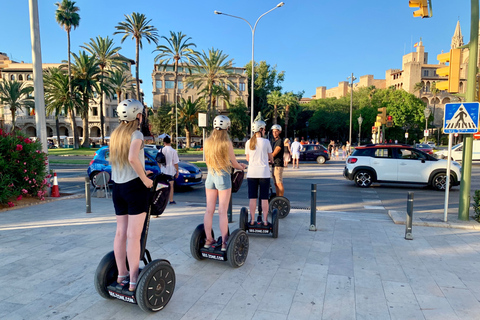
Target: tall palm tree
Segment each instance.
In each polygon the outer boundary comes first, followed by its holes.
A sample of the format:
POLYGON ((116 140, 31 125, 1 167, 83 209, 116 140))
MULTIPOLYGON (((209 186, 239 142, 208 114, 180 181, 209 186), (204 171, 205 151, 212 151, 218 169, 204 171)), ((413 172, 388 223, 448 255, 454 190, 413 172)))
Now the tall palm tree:
MULTIPOLYGON (((436 82, 433 82, 430 90, 432 94, 433 98, 433 112, 432 114, 433 118, 432 120, 433 128, 435 128, 435 118, 436 104, 437 96, 440 92, 440 90, 436 88, 436 82)), ((433 131, 435 129, 432 129, 432 133, 433 131)), ((438 128, 437 131, 439 131, 438 128)))
POLYGON ((136 93, 138 101, 143 101, 140 92, 139 63, 139 52, 143 47, 142 40, 146 39, 149 44, 153 41, 156 45, 158 42, 158 35, 157 30, 154 26, 150 25, 151 19, 147 21, 147 17, 143 14, 134 12, 130 15, 125 15, 125 21, 120 22, 114 27, 118 30, 114 32, 114 35, 119 34, 123 34, 121 41, 122 44, 126 38, 130 37, 135 40, 136 48, 136 56, 135 60, 136 64, 136 93))
POLYGON ((197 46, 192 42, 188 42, 192 39, 181 32, 176 32, 170 31, 170 39, 164 36, 160 37, 167 41, 167 45, 158 45, 154 52, 157 51, 159 52, 154 61, 160 65, 164 70, 168 64, 174 64, 174 104, 172 107, 172 118, 176 111, 178 100, 177 94, 178 82, 178 66, 180 62, 188 68, 189 68, 191 61, 194 61, 197 54, 192 48, 197 46))
POLYGON ((198 114, 202 107, 200 98, 197 98, 194 102, 189 99, 185 100, 184 98, 181 98, 181 102, 178 109, 180 123, 183 125, 185 132, 186 140, 186 144, 187 148, 190 147, 191 133, 194 129, 198 120, 198 114))
POLYGON ((82 99, 82 106, 81 110, 83 123, 83 136, 82 147, 87 148, 89 147, 89 129, 88 125, 89 107, 89 101, 93 99, 95 92, 100 92, 99 78, 101 73, 99 65, 96 58, 93 56, 89 56, 85 51, 81 51, 78 55, 72 53, 74 60, 72 71, 74 82, 77 87, 82 99))
POLYGON ((273 91, 269 94, 267 96, 267 103, 273 106, 274 106, 273 119, 273 124, 277 124, 278 110, 278 106, 282 105, 283 99, 282 95, 280 91, 274 90, 276 91, 273 91))
POLYGON ((134 92, 133 85, 134 81, 130 75, 121 70, 113 70, 109 72, 108 82, 117 95, 117 101, 122 101, 122 92, 129 93, 134 92))
POLYGON ((229 86, 232 88, 236 88, 235 84, 227 78, 231 73, 229 70, 233 64, 233 59, 227 60, 229 56, 225 54, 220 50, 211 48, 207 53, 203 50, 197 57, 196 61, 193 62, 194 66, 192 73, 187 79, 187 86, 192 86, 198 88, 202 87, 207 88, 208 96, 207 115, 208 123, 211 123, 212 95, 214 85, 229 86))
POLYGON ((15 117, 17 110, 21 110, 25 107, 35 107, 34 98, 29 95, 35 89, 31 86, 26 84, 26 82, 21 82, 14 80, 8 80, 4 79, 0 84, 0 102, 5 105, 9 107, 11 113, 12 119, 12 133, 15 129, 15 117))
POLYGON ((418 99, 419 98, 421 97, 421 93, 424 87, 424 84, 421 82, 417 82, 419 83, 415 83, 413 90, 415 92, 419 91, 419 95, 418 99))
POLYGON ((288 127, 289 115, 290 107, 297 104, 298 100, 296 96, 291 92, 288 92, 283 95, 283 104, 285 107, 285 137, 288 137, 287 132, 288 134, 288 127))
MULTIPOLYGON (((217 111, 217 103, 220 97, 228 101, 230 100, 230 93, 228 89, 221 85, 216 85, 215 83, 212 87, 211 95, 212 97, 212 111, 213 115, 216 115, 217 111)), ((208 89, 208 87, 206 87, 200 91, 199 94, 203 94, 202 95, 205 101, 208 101, 209 94, 208 89)))
POLYGON ((114 41, 108 37, 104 38, 97 36, 96 39, 91 38, 89 44, 85 43, 85 45, 80 47, 86 50, 92 55, 96 58, 99 67, 101 72, 100 77, 100 114, 101 136, 101 144, 104 145, 105 134, 104 129, 103 98, 103 85, 104 81, 105 69, 117 69, 126 70, 125 65, 122 63, 126 61, 126 59, 122 58, 118 53, 122 47, 114 47, 114 41))
MULTIPOLYGON (((73 93, 71 75, 71 61, 70 54, 71 56, 70 43, 70 34, 72 27, 75 29, 78 27, 80 21, 80 17, 78 13, 79 8, 75 6, 75 1, 66 0, 62 0, 62 2, 56 2, 57 9, 55 13, 55 17, 58 24, 67 32, 68 54, 68 68, 69 90, 73 102, 73 93)), ((74 148, 77 149, 79 148, 79 140, 78 131, 76 126, 75 117, 74 106, 69 108, 70 119, 74 128, 73 132, 74 138, 74 148)))

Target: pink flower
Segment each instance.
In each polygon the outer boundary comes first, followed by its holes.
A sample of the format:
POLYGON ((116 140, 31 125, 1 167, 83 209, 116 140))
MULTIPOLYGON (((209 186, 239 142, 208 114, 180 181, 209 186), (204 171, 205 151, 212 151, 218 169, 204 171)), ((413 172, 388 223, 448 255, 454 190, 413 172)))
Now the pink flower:
POLYGON ((20 195, 16 198, 17 200, 18 201, 22 200, 22 195, 20 195))
POLYGON ((23 148, 24 147, 20 144, 17 144, 16 149, 16 151, 21 151, 23 148))
POLYGON ((8 187, 13 187, 14 185, 12 182, 9 186, 8 184, 8 187))
POLYGON ((27 194, 28 192, 26 189, 22 189, 22 192, 23 194, 27 194))
POLYGON ((12 202, 9 202, 7 203, 9 207, 13 207, 16 205, 12 202))
POLYGON ((24 173, 28 172, 26 171, 28 170, 24 169, 24 173))
POLYGON ((27 137, 24 141, 26 142, 24 143, 28 143, 26 144, 33 142, 29 139, 27 137))

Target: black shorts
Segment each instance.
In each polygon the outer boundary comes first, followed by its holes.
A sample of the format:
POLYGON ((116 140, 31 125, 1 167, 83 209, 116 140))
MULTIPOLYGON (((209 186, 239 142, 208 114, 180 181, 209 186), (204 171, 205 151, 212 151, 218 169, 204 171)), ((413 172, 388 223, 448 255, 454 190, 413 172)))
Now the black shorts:
POLYGON ((149 203, 149 190, 143 183, 140 178, 137 178, 128 182, 119 184, 114 183, 112 192, 112 196, 116 215, 137 215, 142 213, 147 212, 149 203))
POLYGON ((269 199, 269 194, 270 178, 249 178, 247 179, 248 185, 248 198, 251 199, 257 199, 258 197, 258 190, 260 187, 260 199, 263 200, 269 199))

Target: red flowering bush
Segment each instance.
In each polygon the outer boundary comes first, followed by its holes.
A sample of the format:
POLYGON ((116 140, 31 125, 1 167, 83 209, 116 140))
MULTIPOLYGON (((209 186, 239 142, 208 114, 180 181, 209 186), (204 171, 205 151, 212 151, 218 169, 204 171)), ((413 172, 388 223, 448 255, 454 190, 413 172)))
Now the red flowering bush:
POLYGON ((12 200, 20 200, 24 196, 34 196, 43 200, 48 186, 50 186, 47 180, 51 175, 46 173, 47 155, 41 151, 41 146, 40 142, 34 142, 26 137, 19 131, 12 133, 7 133, 0 129, 0 204, 6 204, 9 206, 14 206, 12 200))

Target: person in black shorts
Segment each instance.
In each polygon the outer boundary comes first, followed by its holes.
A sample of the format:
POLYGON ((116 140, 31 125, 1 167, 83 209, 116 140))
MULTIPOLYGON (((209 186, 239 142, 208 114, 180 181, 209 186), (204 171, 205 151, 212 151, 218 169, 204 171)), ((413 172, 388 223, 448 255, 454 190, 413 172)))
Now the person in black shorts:
POLYGON ((283 196, 284 194, 283 178, 284 164, 284 144, 283 140, 280 136, 282 129, 280 125, 276 124, 271 127, 273 138, 271 143, 273 152, 272 154, 273 156, 272 172, 277 196, 283 196))

